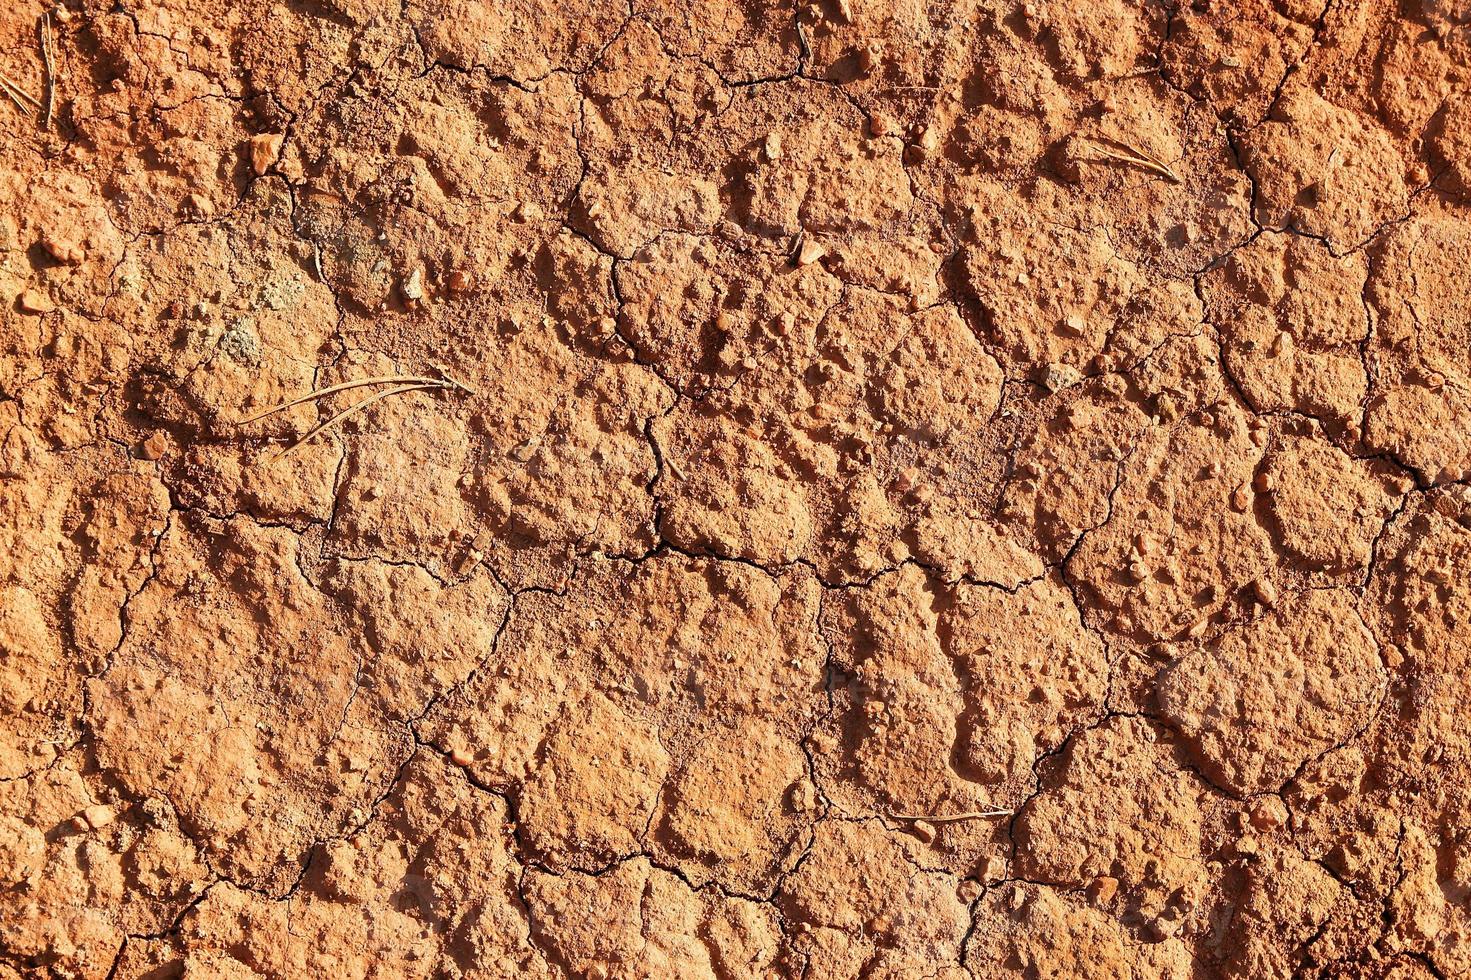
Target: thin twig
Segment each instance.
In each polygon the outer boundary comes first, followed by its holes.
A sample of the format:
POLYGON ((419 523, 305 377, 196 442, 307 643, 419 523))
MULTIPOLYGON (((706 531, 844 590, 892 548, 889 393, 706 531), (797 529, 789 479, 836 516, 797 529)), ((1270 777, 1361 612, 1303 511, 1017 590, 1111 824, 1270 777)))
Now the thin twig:
POLYGON ((17 97, 30 103, 34 108, 39 109, 41 104, 38 100, 26 92, 13 80, 3 73, 0 73, 0 83, 13 98, 17 97))
POLYGON ((450 375, 441 368, 436 366, 436 369, 440 374, 443 380, 449 385, 459 389, 467 394, 474 395, 476 394, 475 390, 450 375))
POLYGON ((1014 811, 1001 809, 971 811, 945 815, 903 814, 888 813, 890 819, 901 821, 923 821, 931 823, 946 823, 1011 816, 1014 811))
POLYGON ((436 380, 429 383, 408 384, 381 391, 343 410, 317 426, 275 456, 273 461, 284 457, 322 432, 371 406, 378 401, 396 394, 425 389, 442 389, 448 387, 444 382, 436 380))
POLYGON ((452 385, 465 388, 452 380, 417 376, 396 375, 374 377, 346 382, 315 390, 307 394, 269 408, 252 416, 238 421, 236 425, 245 425, 279 412, 342 391, 375 384, 388 383, 404 384, 409 383, 430 386, 445 386, 452 385))
POLYGON ((45 74, 45 82, 44 95, 45 101, 42 125, 43 130, 50 130, 55 100, 56 77, 52 51, 51 12, 46 11, 41 22, 41 43, 45 74))
POLYGON ((0 89, 17 107, 23 116, 29 117, 33 110, 22 101, 7 85, 0 84, 0 89))

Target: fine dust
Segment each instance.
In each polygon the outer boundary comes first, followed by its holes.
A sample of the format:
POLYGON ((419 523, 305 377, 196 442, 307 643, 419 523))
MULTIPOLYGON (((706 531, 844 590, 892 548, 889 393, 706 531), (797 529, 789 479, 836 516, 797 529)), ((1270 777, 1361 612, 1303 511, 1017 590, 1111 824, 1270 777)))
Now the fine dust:
POLYGON ((626 980, 1130 980, 1471 978, 1471 4, 1457 0, 259 0, 11 0, 0 22, 0 978, 500 978, 626 980))

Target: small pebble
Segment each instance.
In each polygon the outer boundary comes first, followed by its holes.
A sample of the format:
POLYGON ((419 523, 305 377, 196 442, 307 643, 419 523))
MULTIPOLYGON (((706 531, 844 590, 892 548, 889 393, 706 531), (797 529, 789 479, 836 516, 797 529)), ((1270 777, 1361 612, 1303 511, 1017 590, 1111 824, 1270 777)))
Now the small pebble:
POLYGON ((1119 887, 1119 880, 1111 876, 1101 876, 1094 879, 1089 885, 1087 891, 1090 900, 1096 905, 1108 904, 1116 895, 1119 887))
POLYGON ((1251 825, 1260 830, 1270 830, 1285 825, 1288 819, 1288 813, 1285 805, 1281 799, 1275 796, 1269 796, 1258 799, 1252 806, 1250 817, 1251 825))
POLYGON ((249 142, 249 155, 252 171, 257 176, 262 176, 277 162, 284 139, 284 134, 261 134, 251 138, 249 142))
POLYGON ((27 289, 19 297, 19 306, 22 313, 39 315, 51 312, 55 307, 44 293, 34 289, 27 289))
POLYGON ((138 455, 141 459, 152 461, 161 458, 168 449, 168 437, 161 431, 155 431, 138 446, 138 455))
POLYGON ((416 268, 400 283, 400 290, 404 299, 413 302, 421 301, 424 297, 422 269, 416 268))
POLYGON ((87 826, 94 830, 100 829, 112 823, 115 818, 113 810, 109 807, 102 805, 95 805, 85 809, 82 814, 87 826))
POLYGON ((797 253, 797 265, 806 266, 818 261, 827 254, 826 250, 819 242, 805 237, 797 253))
POLYGON ((1046 365, 1039 374, 1038 381, 1050 392, 1054 393, 1076 384, 1081 380, 1081 376, 1076 369, 1068 365, 1054 362, 1046 365))
POLYGON ((206 196, 196 193, 191 193, 184 199, 184 210, 198 219, 207 219, 213 216, 215 209, 211 200, 206 196))
POLYGON ((71 265, 81 264, 85 257, 85 250, 80 244, 63 235, 56 232, 48 232, 42 236, 40 244, 55 259, 60 262, 71 265))

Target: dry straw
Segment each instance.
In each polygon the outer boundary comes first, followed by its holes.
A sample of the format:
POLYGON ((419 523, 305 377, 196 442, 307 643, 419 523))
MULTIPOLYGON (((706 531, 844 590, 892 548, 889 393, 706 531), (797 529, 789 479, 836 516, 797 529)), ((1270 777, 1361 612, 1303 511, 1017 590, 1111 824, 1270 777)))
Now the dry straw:
POLYGON ((1115 140, 1095 136, 1089 138, 1095 145, 1096 150, 1102 158, 1139 167, 1164 177, 1174 183, 1182 183, 1181 178, 1167 165, 1153 156, 1115 140))
POLYGON ((272 458, 276 460, 289 454, 312 439, 376 403, 394 395, 419 390, 458 390, 473 394, 467 386, 451 378, 408 375, 387 375, 355 380, 325 387, 276 405, 238 421, 236 425, 247 425, 296 406, 319 400, 341 392, 372 385, 389 384, 394 386, 378 392, 336 413, 310 430, 272 458))

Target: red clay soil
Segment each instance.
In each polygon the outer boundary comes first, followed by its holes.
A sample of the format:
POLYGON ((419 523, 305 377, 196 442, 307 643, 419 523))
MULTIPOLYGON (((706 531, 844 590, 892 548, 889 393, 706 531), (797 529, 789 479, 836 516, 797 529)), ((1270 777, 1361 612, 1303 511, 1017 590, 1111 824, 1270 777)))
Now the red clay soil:
POLYGON ((0 978, 855 978, 893 980, 1471 978, 1471 0, 800 0, 61 0, 9 0, 0 24, 0 978))

